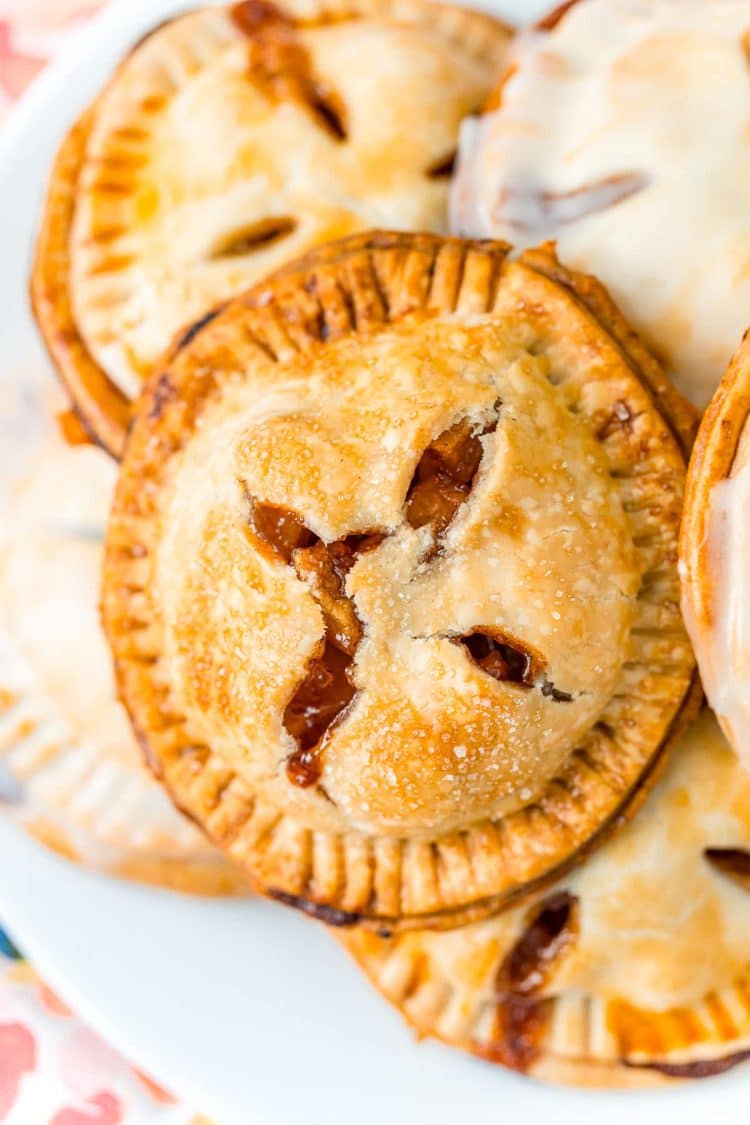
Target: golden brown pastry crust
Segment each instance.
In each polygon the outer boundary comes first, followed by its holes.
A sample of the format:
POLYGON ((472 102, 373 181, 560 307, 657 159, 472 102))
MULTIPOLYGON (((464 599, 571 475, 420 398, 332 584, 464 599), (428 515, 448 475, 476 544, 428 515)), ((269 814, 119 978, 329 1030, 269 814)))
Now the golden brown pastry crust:
POLYGON ((450 933, 413 932, 388 939, 355 928, 339 938, 374 984, 418 1032, 544 1080, 590 1086, 647 1086, 720 1073, 750 1055, 750 992, 748 988, 747 937, 750 925, 747 871, 750 867, 750 784, 707 708, 671 754, 667 771, 639 817, 556 887, 532 903, 450 933), (554 925, 531 952, 527 940, 534 918, 551 906, 559 924, 564 909, 568 943, 550 941, 554 925), (731 857, 743 874, 735 883, 721 866, 706 859, 714 847, 731 857))
POLYGON ((81 419, 106 449, 118 457, 121 452, 130 415, 130 403, 92 358, 79 334, 72 308, 69 287, 69 237, 74 211, 77 172, 83 158, 87 137, 96 109, 95 103, 81 116, 65 139, 58 153, 52 170, 44 212, 36 246, 35 260, 30 283, 30 295, 35 316, 56 369, 78 408, 81 419))
MULTIPOLYGON (((142 397, 127 449, 108 537, 102 605, 121 691, 148 757, 179 805, 250 871, 265 892, 337 924, 393 929, 423 924, 448 927, 492 912, 561 873, 622 819, 656 773, 660 759, 695 702, 694 662, 677 609, 676 541, 684 460, 694 416, 669 387, 596 283, 564 272, 548 246, 509 262, 506 245, 375 232, 320 249, 231 303, 174 356, 142 397), (203 597, 199 564, 194 592, 165 611, 163 579, 172 587, 192 548, 178 540, 161 547, 182 473, 205 475, 184 461, 199 433, 211 434, 211 411, 231 411, 232 394, 248 377, 285 388, 303 354, 314 371, 355 333, 360 354, 393 338, 405 357, 408 337, 432 332, 434 363, 441 364, 440 331, 490 339, 499 323, 531 372, 542 362, 548 379, 565 382, 568 408, 583 417, 607 459, 636 549, 640 588, 629 653, 612 700, 575 745, 557 776, 495 816, 453 822, 438 796, 440 773, 431 775, 422 807, 430 813, 422 831, 380 828, 391 809, 376 815, 331 772, 323 778, 346 808, 335 808, 313 790, 296 791, 282 776, 252 781, 225 736, 263 707, 258 698, 234 711, 236 692, 262 690, 224 679, 223 633, 199 635, 222 597, 221 560, 235 556, 217 492, 216 521, 204 542, 212 578, 203 597), (216 754, 202 739, 195 724, 206 707, 225 750, 216 754), (346 807, 359 812, 347 821, 346 807)), ((346 527, 350 487, 342 477, 343 524, 324 502, 315 519, 334 521, 323 538, 330 542, 346 527)), ((268 483, 288 465, 283 452, 270 457, 268 483)), ((283 440, 294 443, 306 424, 291 423, 283 440)), ((405 781, 393 770, 397 805, 405 781)), ((620 515, 604 536, 619 535, 620 515)), ((562 721, 552 707, 545 722, 562 721)), ((257 458, 243 473, 259 471, 257 458)))
MULTIPOLYGON (((196 317, 197 310, 240 289, 315 243, 375 224, 367 210, 416 228, 439 226, 448 179, 440 170, 407 176, 411 145, 390 135, 389 146, 401 145, 399 172, 387 188, 375 177, 395 159, 383 142, 379 164, 364 150, 335 173, 336 191, 316 181, 300 204, 305 180, 291 163, 311 159, 316 173, 338 154, 335 143, 327 157, 321 142, 305 156, 315 135, 338 127, 327 106, 327 77, 308 92, 324 109, 298 114, 294 144, 283 131, 283 152, 273 158, 286 168, 287 189, 270 162, 268 127, 251 116, 241 124, 258 153, 236 155, 246 166, 238 185, 268 174, 275 187, 239 208, 230 196, 238 187, 232 161, 214 203, 204 185, 197 185, 195 207, 203 206, 179 236, 173 231, 166 239, 174 256, 176 244, 194 236, 198 241, 171 278, 158 231, 147 226, 159 192, 188 197, 193 187, 179 184, 179 156, 166 169, 150 166, 165 142, 157 131, 168 118, 172 100, 213 57, 245 45, 242 33, 222 9, 206 9, 166 22, 136 45, 95 103, 86 110, 62 144, 52 171, 31 280, 32 306, 48 350, 87 428, 116 457, 121 453, 130 416, 131 385, 140 384, 161 348, 151 339, 136 345, 131 333, 145 333, 144 320, 157 318, 156 335, 173 332, 196 317), (305 214, 291 214, 291 237, 274 240, 271 229, 254 230, 263 251, 247 261, 235 247, 223 259, 202 244, 211 225, 253 223, 295 206, 305 214), (138 289, 150 293, 145 305, 136 311, 118 308, 138 289)), ((420 56, 397 89, 389 85, 388 97, 404 99, 406 128, 410 98, 423 98, 430 65, 425 61, 437 40, 465 71, 465 97, 476 84, 480 101, 499 65, 510 31, 490 16, 424 0, 357 0, 321 6, 314 0, 290 0, 281 8, 262 0, 249 0, 244 26, 251 49, 246 86, 256 85, 266 99, 267 116, 281 103, 305 105, 304 50, 292 41, 292 27, 304 38, 317 28, 333 25, 379 28, 397 40, 400 27, 423 27, 426 33, 420 56)), ((206 126, 194 109, 198 161, 216 140, 200 133, 206 126)), ((435 122, 441 120, 441 95, 453 113, 452 78, 443 82, 435 101, 435 122)), ((353 61, 363 49, 360 40, 350 54, 353 61)), ((233 64, 226 69, 225 81, 233 81, 233 64)), ((185 129, 184 111, 177 128, 185 129)))
POLYGON ((729 477, 750 410, 750 335, 746 333, 741 344, 703 417, 690 461, 680 539, 680 557, 684 596, 698 636, 714 625, 714 596, 709 559, 708 524, 711 492, 715 485, 729 477))

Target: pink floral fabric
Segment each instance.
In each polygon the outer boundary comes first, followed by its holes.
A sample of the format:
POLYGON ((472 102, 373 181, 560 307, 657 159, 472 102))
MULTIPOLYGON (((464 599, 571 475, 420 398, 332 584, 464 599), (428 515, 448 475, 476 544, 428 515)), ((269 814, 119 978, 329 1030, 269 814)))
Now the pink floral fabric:
POLYGON ((3 938, 0 956, 0 1121, 5 1125, 211 1125, 206 1119, 198 1116, 133 1067, 81 1021, 46 986, 3 938))
MULTIPOLYGON (((4 1125, 211 1125, 130 1065, 80 1020, 52 993, 21 958, 0 930, 0 1122, 4 1125)), ((77 30, 102 6, 104 0, 0 0, 0 122, 26 87, 77 30)))
POLYGON ((0 0, 0 119, 9 109, 12 103, 46 64, 64 45, 67 40, 102 6, 104 0, 0 0))

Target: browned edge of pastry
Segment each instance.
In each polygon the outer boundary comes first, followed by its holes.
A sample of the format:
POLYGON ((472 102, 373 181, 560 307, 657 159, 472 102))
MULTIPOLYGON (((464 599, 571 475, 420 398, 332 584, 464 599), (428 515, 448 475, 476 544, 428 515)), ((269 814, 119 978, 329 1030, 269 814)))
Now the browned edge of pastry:
MULTIPOLYGON (((668 749, 699 709, 702 696, 696 671, 666 732, 636 784, 597 830, 561 863, 511 891, 432 912, 395 916, 337 909, 332 903, 294 894, 271 885, 255 888, 331 925, 350 926, 362 924, 385 935, 406 928, 453 928, 514 904, 552 882, 572 868, 635 812, 660 774, 668 749)), ((568 271, 558 263, 552 244, 521 254, 518 261, 566 288, 570 296, 607 331, 672 432, 686 461, 698 414, 669 383, 659 366, 621 315, 602 285, 593 278, 568 271)), ((409 250, 434 256, 439 247, 444 252, 477 251, 494 260, 493 293, 511 247, 504 243, 442 238, 438 236, 375 231, 364 233, 315 249, 238 298, 248 308, 267 305, 270 281, 289 280, 290 284, 310 268, 366 251, 409 250)), ((139 403, 139 414, 156 418, 162 414, 171 390, 163 375, 152 379, 139 403)), ((170 791, 174 803, 194 821, 197 815, 185 805, 185 800, 165 776, 160 761, 153 756, 144 733, 136 730, 148 762, 170 791)), ((399 293, 398 310, 405 312, 411 307, 407 294, 399 293)), ((124 690, 125 669, 116 661, 118 681, 124 690)), ((176 415, 185 417, 182 405, 173 403, 176 415)), ((219 832, 215 842, 226 845, 219 832)), ((365 329, 369 317, 363 309, 365 329)), ((211 835, 210 826, 201 825, 211 835)))
POLYGON ((683 594, 698 628, 710 628, 714 620, 712 579, 709 565, 708 524, 712 488, 730 475, 744 427, 750 413, 750 329, 745 335, 706 411, 699 429, 689 466, 683 517, 680 535, 680 562, 683 594))
MULTIPOLYGON (((569 290, 613 338, 649 393, 654 405, 669 426, 687 460, 694 442, 700 418, 699 412, 673 385, 658 362, 620 311, 604 285, 591 275, 566 269, 557 259, 555 244, 550 242, 522 253, 521 260, 569 290)), ((697 669, 685 701, 637 787, 629 793, 614 815, 576 852, 542 879, 526 885, 510 896, 503 896, 495 903, 491 900, 481 900, 462 910, 447 912, 448 922, 439 914, 426 915, 420 923, 421 928, 441 929, 447 925, 466 924, 505 908, 517 905, 574 868, 635 815, 664 771, 670 749, 699 713, 704 699, 697 669)), ((329 925, 355 926, 363 920, 353 915, 330 918, 331 910, 304 899, 270 894, 329 925)), ((298 273, 308 260, 319 261, 336 258, 339 245, 334 242, 277 271, 276 277, 298 273)), ((373 232, 359 237, 363 246, 389 245, 401 238, 397 232, 373 232)), ((464 240, 481 248, 484 240, 464 240)), ((388 934, 387 926, 381 926, 379 932, 388 934)), ((507 244, 503 244, 507 254, 513 249, 507 244)), ((351 246, 353 239, 341 240, 351 246)))
MULTIPOLYGON (((97 99, 78 118, 60 145, 50 172, 29 281, 29 291, 32 311, 50 357, 73 402, 82 423, 92 439, 118 460, 121 456, 132 414, 132 404, 90 353, 78 329, 68 285, 70 263, 69 242, 74 217, 77 182, 89 135, 97 114, 97 99)), ((352 0, 352 11, 365 17, 387 12, 393 7, 404 11, 403 19, 415 19, 418 13, 423 13, 425 23, 429 23, 429 10, 436 5, 430 0, 352 0)), ((181 11, 153 26, 124 52, 122 61, 114 72, 114 78, 122 63, 157 32, 188 13, 181 11)), ((513 30, 506 22, 487 13, 471 11, 471 18, 477 24, 484 20, 487 28, 513 35, 513 30)), ((439 7, 448 21, 466 10, 456 5, 440 2, 439 7)), ((326 17, 325 5, 321 5, 321 19, 326 17)))
POLYGON ((537 248, 525 251, 521 257, 534 268, 568 289, 590 312, 616 341, 631 367, 648 389, 654 405, 669 426, 687 460, 693 446, 700 420, 700 413, 673 385, 659 362, 643 343, 639 335, 622 314, 604 285, 595 276, 566 269, 557 259, 555 242, 547 242, 537 248))
POLYGON ((77 328, 68 288, 69 258, 68 240, 73 219, 77 176, 96 109, 96 102, 82 114, 66 137, 58 152, 53 166, 30 279, 30 294, 33 313, 56 369, 78 409, 77 413, 86 429, 108 452, 117 457, 121 455, 130 415, 130 403, 89 354, 77 328))
MULTIPOLYGON (((718 1076, 747 1061, 750 1056, 750 1050, 742 1049, 719 1057, 682 1063, 631 1063, 623 1060, 597 1061, 591 1058, 564 1057, 544 1050, 526 1071, 513 1071, 517 1075, 545 1083, 591 1089, 648 1089, 673 1087, 690 1081, 718 1076)), ((363 972, 374 989, 389 1005, 418 1039, 428 1038, 440 1043, 454 1051, 463 1049, 460 1045, 436 1031, 427 1032, 412 1020, 401 1005, 391 1003, 381 990, 381 983, 371 961, 354 953, 344 939, 341 944, 358 969, 363 972)), ((466 1044, 465 1048, 468 1053, 496 1066, 502 1066, 492 1050, 466 1044)))

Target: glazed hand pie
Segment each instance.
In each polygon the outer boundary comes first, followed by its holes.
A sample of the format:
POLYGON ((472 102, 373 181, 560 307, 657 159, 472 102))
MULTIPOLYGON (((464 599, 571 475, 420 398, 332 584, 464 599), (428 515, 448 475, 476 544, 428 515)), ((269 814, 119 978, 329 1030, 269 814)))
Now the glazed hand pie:
POLYGON ((703 419, 691 464, 681 539, 681 562, 683 585, 683 609, 697 655, 705 690, 729 739, 745 767, 750 769, 750 597, 748 593, 750 574, 750 354, 750 338, 745 337, 703 419))
POLYGON ((89 446, 72 447, 51 436, 36 449, 31 469, 16 487, 8 508, 0 552, 0 805, 14 821, 60 853, 103 871, 179 889, 212 894, 247 892, 249 888, 241 873, 210 847, 202 833, 178 814, 146 769, 121 705, 115 699, 110 657, 99 625, 97 606, 104 525, 115 477, 115 466, 103 452, 89 446))
POLYGON ((678 388, 702 409, 708 403, 748 322, 750 303, 750 230, 745 185, 750 174, 750 134, 747 129, 748 35, 750 11, 745 3, 726 0, 583 0, 563 6, 549 19, 517 39, 502 82, 486 115, 464 125, 457 177, 452 196, 452 230, 463 235, 505 238, 520 246, 555 238, 562 261, 600 277, 643 338, 656 350, 678 388))
POLYGON ((47 346, 87 427, 113 454, 121 451, 134 397, 177 331, 201 318, 207 310, 315 244, 373 226, 444 231, 447 221, 447 187, 461 119, 480 105, 498 75, 509 32, 488 16, 424 0, 290 1, 280 8, 267 0, 247 0, 230 8, 204 8, 167 22, 136 46, 65 140, 53 169, 32 278, 33 305, 47 346))
POLYGON ((694 682, 694 662, 678 609, 676 550, 690 412, 594 281, 565 272, 546 248, 512 261, 505 245, 375 232, 323 248, 230 303, 176 351, 139 400, 107 530, 102 609, 121 694, 151 763, 176 801, 271 895, 336 923, 391 929, 418 924, 452 925, 496 909, 577 860, 642 793, 681 720, 694 682))
POLYGON ((589 1085, 641 1085, 682 1077, 701 1077, 719 1073, 750 1055, 750 781, 725 742, 708 709, 676 746, 666 772, 637 817, 566 879, 533 901, 492 918, 451 932, 416 931, 387 940, 359 929, 341 938, 383 994, 395 1004, 420 1035, 430 1035, 504 1065, 545 1079, 589 1085))

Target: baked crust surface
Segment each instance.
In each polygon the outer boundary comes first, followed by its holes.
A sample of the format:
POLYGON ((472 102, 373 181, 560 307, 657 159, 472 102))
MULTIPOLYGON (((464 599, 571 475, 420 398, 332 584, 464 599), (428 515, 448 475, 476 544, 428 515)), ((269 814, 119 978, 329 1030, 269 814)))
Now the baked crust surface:
POLYGON ((695 697, 694 661, 677 606, 676 544, 687 450, 694 418, 595 282, 566 273, 545 246, 512 261, 505 245, 378 232, 323 247, 233 301, 175 351, 138 403, 107 535, 102 607, 121 693, 151 763, 177 802, 250 872, 261 890, 335 922, 393 929, 425 924, 450 926, 493 912, 578 861, 641 797, 695 697))
POLYGON ((340 934, 340 939, 377 987, 421 1036, 427 1035, 544 1080, 590 1086, 649 1086, 720 1073, 746 1058, 750 1050, 750 998, 747 951, 750 934, 750 780, 726 742, 708 708, 678 742, 664 774, 637 817, 564 880, 535 900, 484 921, 450 932, 416 931, 386 939, 360 929, 340 934))
POLYGON ((218 303, 318 243, 372 226, 445 230, 447 184, 461 119, 480 105, 500 67, 510 32, 490 16, 424 0, 358 0, 324 5, 295 0, 278 7, 266 0, 249 0, 236 6, 201 9, 167 22, 136 46, 64 141, 53 168, 31 282, 32 302, 45 342, 87 428, 116 456, 122 449, 132 401, 173 335, 218 303))

